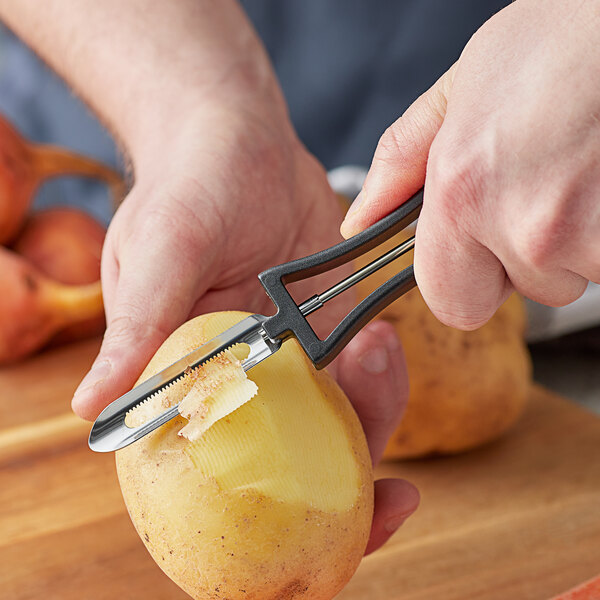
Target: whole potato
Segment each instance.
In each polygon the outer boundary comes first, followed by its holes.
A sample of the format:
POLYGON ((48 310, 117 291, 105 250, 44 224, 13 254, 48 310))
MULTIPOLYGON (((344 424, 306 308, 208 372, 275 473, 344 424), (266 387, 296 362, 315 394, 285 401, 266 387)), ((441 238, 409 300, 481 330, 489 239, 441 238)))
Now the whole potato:
MULTIPOLYGON (((461 331, 444 325, 435 318, 424 301, 418 289, 414 289, 387 307, 377 318, 393 323, 404 348, 408 368, 410 391, 408 404, 401 423, 389 442, 384 456, 389 459, 412 458, 435 454, 458 453, 497 439, 514 424, 524 411, 531 387, 531 362, 524 339, 525 315, 521 299, 514 293, 487 324, 475 331, 461 331)), ((395 261, 357 285, 360 300, 412 261, 412 253, 395 261)), ((357 267, 362 266, 402 241, 412 232, 406 231, 396 236, 379 249, 371 252, 357 261, 357 267)))
MULTIPOLYGON (((333 598, 351 577, 363 556, 371 525, 373 505, 373 484, 370 457, 361 426, 347 398, 326 372, 317 372, 296 343, 288 340, 277 353, 247 373, 258 386, 257 395, 208 429, 199 440, 191 442, 177 434, 186 421, 181 416, 116 454, 119 481, 133 523, 153 558, 171 579, 197 600, 273 600, 300 599, 323 600, 333 598)), ((181 326, 160 348, 140 378, 144 380, 247 315, 233 312, 204 315, 181 326)), ((163 392, 167 404, 178 402, 183 392, 172 387, 163 392)))

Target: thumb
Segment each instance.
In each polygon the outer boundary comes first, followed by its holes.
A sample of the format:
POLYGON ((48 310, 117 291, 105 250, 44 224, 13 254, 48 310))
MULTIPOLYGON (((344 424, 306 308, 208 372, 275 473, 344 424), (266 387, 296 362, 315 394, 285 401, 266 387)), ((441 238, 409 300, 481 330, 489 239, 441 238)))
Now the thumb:
POLYGON ((392 325, 383 321, 374 321, 366 326, 347 346, 335 362, 337 380, 351 402, 362 424, 374 465, 379 462, 389 438, 398 425, 408 398, 408 377, 404 354, 392 325))
POLYGON ((407 109, 405 113, 386 130, 380 139, 361 192, 353 202, 341 226, 340 230, 345 239, 355 235, 391 212, 414 194, 424 185, 429 149, 443 122, 456 65, 454 65, 427 91, 423 94, 407 109))
POLYGON ((94 420, 107 405, 132 388, 138 377, 158 348, 171 333, 188 318, 193 304, 203 290, 199 290, 199 268, 192 269, 180 252, 175 260, 168 247, 156 241, 154 247, 143 252, 130 253, 121 260, 119 270, 107 312, 107 327, 100 351, 92 367, 76 391, 72 400, 72 410, 83 419, 94 420))
MULTIPOLYGON (((404 355, 393 326, 385 321, 375 321, 366 326, 348 345, 336 361, 337 379, 351 401, 362 424, 374 464, 379 462, 388 439, 396 428, 403 413, 408 397, 408 379, 404 355)), ((372 526, 366 550, 367 554, 380 547, 417 508, 419 501, 419 494, 415 487, 407 481, 394 479, 384 479, 375 482, 374 493, 374 510, 372 526)))

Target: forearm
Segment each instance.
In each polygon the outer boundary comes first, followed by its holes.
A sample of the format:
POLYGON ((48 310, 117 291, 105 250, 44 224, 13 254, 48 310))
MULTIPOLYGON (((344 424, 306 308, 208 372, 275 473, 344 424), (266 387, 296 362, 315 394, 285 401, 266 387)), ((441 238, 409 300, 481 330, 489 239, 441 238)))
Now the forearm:
POLYGON ((0 0, 0 18, 49 63, 98 114, 134 157, 142 154, 150 132, 158 141, 170 135, 175 127, 184 127, 186 115, 213 107, 227 108, 243 102, 244 107, 253 102, 274 102, 281 110, 285 110, 267 57, 250 24, 235 0, 178 0, 174 2, 153 2, 149 0, 79 0, 75 2, 51 0, 41 3, 34 0, 0 0))

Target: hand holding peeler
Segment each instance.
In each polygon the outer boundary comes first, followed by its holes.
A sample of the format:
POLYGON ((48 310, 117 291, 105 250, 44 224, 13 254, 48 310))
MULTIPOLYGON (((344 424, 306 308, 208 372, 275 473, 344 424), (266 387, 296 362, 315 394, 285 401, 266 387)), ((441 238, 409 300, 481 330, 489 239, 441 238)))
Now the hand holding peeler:
POLYGON ((247 371, 277 351, 286 339, 295 338, 317 369, 323 368, 333 360, 360 329, 392 302, 416 286, 412 265, 401 271, 375 290, 357 305, 335 328, 326 339, 320 340, 305 317, 319 309, 328 301, 414 248, 415 238, 411 237, 325 291, 297 305, 286 288, 287 284, 306 279, 333 269, 353 260, 376 247, 411 224, 418 216, 422 207, 423 189, 397 209, 364 231, 349 239, 320 252, 270 268, 259 274, 259 280, 277 308, 277 313, 269 317, 257 314, 251 315, 199 347, 117 399, 104 409, 95 422, 89 435, 89 447, 98 452, 115 451, 132 443, 179 415, 179 406, 175 405, 144 424, 136 427, 126 426, 125 419, 127 412, 227 349, 238 344, 246 344, 250 351, 242 363, 243 370, 247 371))

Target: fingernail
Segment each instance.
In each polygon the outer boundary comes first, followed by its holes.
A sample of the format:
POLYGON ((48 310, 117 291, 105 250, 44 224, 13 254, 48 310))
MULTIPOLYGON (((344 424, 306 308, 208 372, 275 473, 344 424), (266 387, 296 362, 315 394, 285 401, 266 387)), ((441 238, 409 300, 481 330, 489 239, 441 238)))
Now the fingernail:
POLYGON ((361 191, 354 200, 349 208, 341 225, 340 230, 342 234, 345 238, 351 237, 359 232, 352 222, 354 218, 364 204, 365 196, 361 191))
POLYGON ((74 398, 101 383, 110 373, 112 369, 110 361, 103 359, 93 364, 92 368, 84 378, 78 387, 74 395, 74 398))
POLYGON ((389 331, 386 335, 385 341, 387 349, 391 352, 394 352, 398 350, 400 346, 400 343, 397 334, 393 331, 389 331))
POLYGON ((390 533, 394 533, 406 520, 409 517, 405 515, 400 515, 393 517, 388 520, 384 523, 384 529, 390 533))
POLYGON ((371 374, 380 374, 386 371, 389 365, 389 360, 388 351, 383 347, 379 346, 368 350, 358 358, 358 361, 364 370, 371 374))

